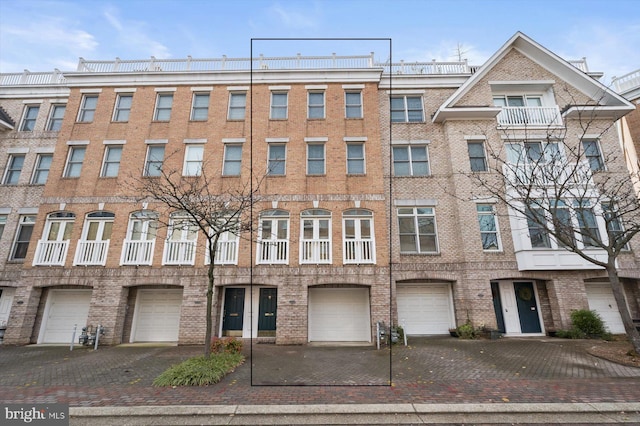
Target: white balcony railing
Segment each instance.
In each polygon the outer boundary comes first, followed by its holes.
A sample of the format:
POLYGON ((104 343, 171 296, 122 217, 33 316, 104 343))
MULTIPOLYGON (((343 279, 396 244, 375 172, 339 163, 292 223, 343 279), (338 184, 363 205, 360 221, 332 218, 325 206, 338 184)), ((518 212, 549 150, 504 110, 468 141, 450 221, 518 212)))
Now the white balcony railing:
POLYGON ((344 247, 343 264, 375 264, 375 245, 373 240, 368 239, 364 240, 358 239, 349 239, 344 241, 344 247))
POLYGON ((93 265, 104 266, 106 263, 106 259, 108 251, 110 240, 101 241, 87 240, 79 240, 75 256, 74 265, 88 266, 93 265))
POLYGON ((289 241, 284 239, 274 239, 270 240, 263 240, 258 242, 257 257, 257 264, 288 264, 289 252, 289 241))
POLYGON ((151 265, 155 246, 155 240, 124 240, 121 258, 121 265, 151 265))
POLYGON ((31 72, 27 70, 21 73, 6 73, 0 74, 0 86, 21 86, 28 85, 32 86, 36 85, 40 86, 57 85, 62 85, 66 84, 66 80, 61 72, 57 68, 52 72, 31 72))
POLYGON ((562 121, 558 105, 550 107, 502 107, 502 111, 497 116, 498 122, 500 126, 539 126, 562 125, 562 121))
POLYGON ((65 263, 70 241, 69 240, 61 241, 54 241, 40 240, 37 245, 33 263, 34 266, 64 266, 65 263))
MULTIPOLYGON (((215 254, 215 265, 233 265, 237 264, 238 256, 238 250, 239 246, 237 240, 230 241, 218 241, 215 254)), ((208 254, 205 257, 205 264, 210 264, 210 260, 208 254)))
POLYGON ((331 240, 303 240, 301 243, 301 250, 300 263, 309 264, 331 264, 331 240))
POLYGON ((166 240, 163 256, 163 265, 194 265, 195 257, 196 242, 191 240, 166 240))
POLYGON ((621 93, 640 87, 640 69, 624 75, 620 77, 613 77, 612 82, 616 92, 621 93))
POLYGON ((507 164, 503 165, 503 175, 510 186, 517 186, 528 185, 533 183, 537 186, 543 185, 577 185, 582 184, 587 185, 592 183, 592 179, 593 173, 588 162, 584 161, 577 163, 570 163, 562 161, 550 161, 550 162, 537 164, 533 163, 511 164, 507 164))

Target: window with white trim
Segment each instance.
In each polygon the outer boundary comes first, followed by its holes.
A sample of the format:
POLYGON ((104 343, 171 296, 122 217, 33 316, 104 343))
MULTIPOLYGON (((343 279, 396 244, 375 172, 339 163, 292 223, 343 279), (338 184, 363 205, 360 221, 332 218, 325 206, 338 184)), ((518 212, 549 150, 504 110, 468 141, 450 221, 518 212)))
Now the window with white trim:
POLYGON ((224 151, 223 176, 239 176, 241 173, 242 145, 243 144, 225 144, 224 151))
POLYGON ((476 204, 481 241, 483 250, 488 251, 501 251, 501 243, 496 212, 494 204, 476 204))
POLYGON ((16 234, 11 252, 10 260, 15 261, 23 261, 26 257, 30 241, 35 224, 36 216, 32 215, 22 215, 19 219, 16 234))
POLYGON ((105 150, 101 172, 101 177, 117 177, 121 160, 123 147, 122 145, 106 145, 105 150))
MULTIPOLYGON (((625 232, 618 208, 614 202, 608 201, 610 202, 603 202, 602 205, 603 214, 606 224, 608 236, 610 240, 610 244, 620 238, 625 237, 625 232)), ((627 242, 622 248, 622 250, 630 250, 630 246, 627 242)))
POLYGON ((106 263, 115 214, 108 211, 96 211, 86 215, 81 239, 78 243, 74 260, 74 265, 100 265, 104 266, 106 263))
POLYGON ((401 207, 397 209, 399 228, 400 253, 439 253, 437 234, 435 211, 435 207, 401 207))
POLYGON ((200 144, 187 144, 185 150, 185 155, 183 171, 183 176, 197 176, 201 175, 202 171, 204 145, 200 144))
POLYGON ((488 170, 487 167, 486 155, 484 146, 484 142, 480 141, 469 141, 467 144, 471 171, 476 172, 483 172, 488 170))
POLYGON ((268 143, 268 162, 267 175, 276 176, 285 175, 286 171, 286 144, 276 143, 268 143))
POLYGON ((246 112, 246 92, 230 92, 229 99, 228 120, 244 120, 246 112))
POLYGON ((585 158, 589 163, 589 165, 592 171, 601 171, 605 169, 604 160, 597 140, 582 140, 585 158))
POLYGON ((362 100, 362 91, 352 91, 350 90, 345 92, 345 117, 347 118, 358 119, 363 117, 362 100))
POLYGON ((574 208, 578 223, 579 233, 580 231, 582 243, 584 247, 597 247, 598 245, 602 241, 593 208, 587 200, 583 200, 582 202, 574 201, 574 208))
POLYGON ((493 96, 493 100, 494 106, 501 107, 542 107, 542 95, 536 95, 530 94, 528 95, 499 95, 493 96))
POLYGON ((392 150, 393 156, 393 162, 394 176, 428 176, 430 173, 428 154, 428 149, 426 145, 406 145, 404 146, 393 146, 392 150))
POLYGON ((133 94, 118 94, 116 100, 113 117, 113 122, 128 122, 132 103, 133 94))
POLYGON ((156 103, 154 114, 154 121, 169 121, 171 116, 173 97, 173 93, 158 93, 156 103))
POLYGON ((144 176, 152 177, 155 176, 160 176, 162 173, 162 167, 164 159, 165 149, 164 144, 151 144, 147 146, 146 162, 145 160, 144 176))
POLYGON ((562 157, 558 143, 553 142, 531 141, 521 142, 509 143, 505 144, 507 157, 507 162, 514 164, 544 164, 556 161, 562 157))
POLYGON ((257 264, 287 264, 289 251, 289 212, 279 209, 274 209, 265 211, 260 214, 260 223, 258 232, 257 251, 257 264))
POLYGON ((38 154, 35 165, 32 178, 31 183, 35 185, 43 185, 46 183, 51 165, 52 161, 53 154, 38 154))
POLYGON ((20 127, 20 131, 33 131, 35 127, 36 122, 39 111, 39 105, 27 105, 25 108, 23 117, 22 122, 20 127))
POLYGON ((0 237, 1 239, 6 225, 7 219, 7 215, 0 215, 0 237))
POLYGON ((126 237, 123 243, 123 251, 121 257, 121 264, 126 265, 150 265, 152 264, 158 225, 158 213, 148 210, 142 210, 131 213, 129 220, 126 237))
POLYGON ((288 92, 271 92, 271 98, 270 119, 287 119, 288 115, 288 92))
POLYGON ((199 230, 198 225, 183 214, 178 213, 171 216, 167 240, 165 244, 163 264, 180 265, 194 265, 196 247, 199 230))
POLYGON ((308 119, 321 119, 325 118, 325 91, 312 91, 308 93, 308 119))
POLYGON ((24 164, 25 158, 25 154, 10 154, 8 160, 7 167, 4 175, 3 184, 8 185, 17 185, 19 181, 20 175, 24 164))
POLYGON ((86 146, 70 146, 68 155, 67 159, 67 163, 65 168, 64 177, 79 177, 80 175, 86 150, 86 146))
POLYGON ((307 143, 307 175, 321 175, 325 174, 325 143, 307 143))
POLYGON ((360 175, 365 174, 365 156, 364 143, 360 142, 348 142, 347 145, 347 174, 360 175))
POLYGON ((98 95, 90 95, 86 94, 88 95, 83 95, 77 121, 80 122, 92 122, 94 118, 95 111, 97 106, 98 95))
POLYGON ((302 212, 301 217, 300 263, 331 263, 331 212, 324 209, 310 209, 302 212))
POLYGON ((391 122, 424 122, 422 97, 418 95, 406 95, 402 96, 391 96, 391 122))
POLYGON ((52 104, 50 115, 48 120, 47 129, 49 131, 60 131, 63 120, 64 114, 66 110, 66 105, 62 104, 52 104))
POLYGON ((547 218, 544 209, 534 203, 532 203, 527 206, 525 215, 527 222, 529 237, 532 248, 551 248, 551 245, 547 229, 547 218))
POLYGON ((363 264, 367 263, 371 264, 375 263, 375 241, 373 229, 373 212, 363 209, 350 209, 343 212, 343 262, 346 264, 363 264))
POLYGON ((209 93, 194 93, 193 98, 191 116, 191 121, 205 121, 208 119, 208 115, 210 95, 209 93))

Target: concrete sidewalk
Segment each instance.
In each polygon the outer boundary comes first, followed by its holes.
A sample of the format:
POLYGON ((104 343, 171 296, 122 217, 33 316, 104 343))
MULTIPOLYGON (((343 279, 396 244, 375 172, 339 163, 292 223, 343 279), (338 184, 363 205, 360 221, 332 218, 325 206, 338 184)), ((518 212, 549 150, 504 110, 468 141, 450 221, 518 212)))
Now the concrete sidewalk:
MULTIPOLYGON (((322 412, 307 416, 286 414, 287 410, 308 410, 309 405, 318 410, 351 410, 349 415, 334 413, 337 423, 388 418, 417 424, 429 419, 451 418, 458 422, 482 423, 486 420, 459 420, 469 406, 480 415, 508 419, 527 410, 552 410, 556 417, 576 418, 576 410, 601 424, 606 413, 608 421, 637 421, 640 397, 640 368, 622 366, 587 355, 585 348, 590 342, 548 338, 484 340, 471 341, 449 338, 412 338, 408 347, 399 346, 378 351, 373 347, 280 346, 265 344, 245 345, 247 361, 216 385, 205 387, 156 388, 151 386, 153 379, 171 365, 202 353, 202 347, 129 345, 92 349, 45 346, 0 347, 0 400, 6 403, 66 403, 73 407, 74 423, 106 421, 119 410, 127 410, 131 419, 143 420, 134 424, 151 424, 144 411, 168 414, 164 424, 175 421, 211 422, 250 422, 258 418, 251 411, 270 410, 270 414, 261 413, 259 423, 266 423, 270 415, 276 423, 326 422, 322 412), (434 417, 444 406, 450 411, 434 417), (223 410, 214 416, 206 410, 223 410), (368 406, 381 412, 372 415, 368 406), (190 409, 192 414, 176 415, 190 409)), ((548 413, 541 412, 527 417, 544 419, 548 413)), ((127 416, 116 423, 126 424, 127 416)))

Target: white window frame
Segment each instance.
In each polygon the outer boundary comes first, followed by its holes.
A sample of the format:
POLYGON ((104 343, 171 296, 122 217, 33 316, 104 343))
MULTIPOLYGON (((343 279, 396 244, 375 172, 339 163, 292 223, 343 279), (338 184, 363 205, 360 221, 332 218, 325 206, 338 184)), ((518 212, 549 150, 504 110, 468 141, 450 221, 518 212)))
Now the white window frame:
POLYGON ((331 211, 324 209, 314 208, 302 211, 300 219, 300 251, 299 260, 300 264, 332 264, 332 216, 331 211), (326 237, 321 236, 322 224, 326 222, 326 237), (306 237, 307 224, 311 225, 311 238, 306 237))
POLYGON ((311 90, 307 92, 307 118, 311 120, 318 120, 326 118, 326 110, 325 106, 326 102, 326 95, 324 90, 311 90), (312 98, 316 98, 318 95, 321 96, 321 103, 312 103, 312 98), (311 116, 318 113, 315 111, 320 111, 319 116, 311 116))
POLYGON ((223 168, 222 172, 223 176, 240 176, 242 169, 242 152, 243 144, 228 143, 224 144, 223 168), (233 159, 229 158, 229 154, 235 149, 239 149, 240 155, 239 159, 233 159), (236 170, 228 170, 227 167, 237 166, 237 173, 232 172, 236 170))
POLYGON ((229 102, 227 119, 231 121, 236 120, 245 120, 246 114, 246 108, 247 92, 233 91, 229 93, 229 102), (234 98, 243 99, 242 105, 234 105, 234 98), (238 117, 233 116, 238 113, 238 117))
POLYGON ((3 185, 18 185, 20 180, 21 175, 23 170, 26 158, 26 153, 15 153, 9 155, 8 159, 2 182, 3 182, 3 185), (18 168, 15 163, 19 159, 21 159, 21 163, 18 168))
POLYGON ((62 125, 63 120, 66 109, 66 104, 52 104, 51 107, 50 112, 47 123, 47 128, 46 126, 47 131, 59 131, 62 125), (62 111, 59 117, 58 115, 58 111, 62 111))
POLYGON ((592 172, 606 171, 606 166, 602 152, 599 139, 588 139, 586 138, 581 141, 585 159, 587 161, 592 172), (597 155, 589 155, 588 149, 586 145, 584 145, 588 143, 593 144, 592 146, 597 150, 597 155), (598 164, 595 168, 592 160, 597 160, 598 164))
POLYGON ((183 168, 183 176, 199 176, 202 174, 204 155, 204 144, 187 144, 185 147, 185 152, 183 168), (199 158, 197 153, 198 149, 200 152, 199 158))
POLYGON ((208 121, 208 116, 210 100, 210 92, 194 92, 192 98, 192 105, 190 119, 192 121, 208 121), (206 101, 206 106, 197 105, 197 99, 200 97, 206 97, 207 103, 206 101), (204 110, 204 118, 196 117, 196 115, 204 110))
POLYGON ((475 173, 488 172, 488 164, 486 151, 485 146, 485 141, 481 140, 467 140, 467 144, 469 160, 470 168, 471 172, 475 173), (482 157, 472 156, 470 148, 471 145, 480 145, 482 152, 482 157), (481 160, 482 160, 483 166, 481 170, 474 169, 474 160, 481 160))
POLYGON ((256 255, 256 264, 289 264, 290 235, 290 216, 289 212, 279 209, 273 209, 261 212, 259 219, 259 224, 256 255), (280 238, 281 224, 285 226, 285 234, 284 238, 280 238), (265 235, 265 226, 268 223, 269 234, 265 235))
POLYGON ((439 254, 439 241, 435 207, 429 206, 422 207, 397 207, 396 211, 398 218, 399 248, 401 254, 439 254), (419 218, 431 218, 433 222, 433 233, 426 233, 420 234, 419 222, 419 218), (435 248, 435 250, 423 250, 420 241, 420 235, 426 235, 433 236, 435 248), (406 251, 402 250, 402 235, 413 235, 414 239, 414 250, 406 251), (408 232, 402 233, 401 218, 411 218, 412 220, 413 233, 409 234, 408 232))
POLYGON ((348 175, 366 175, 366 163, 365 142, 347 142, 346 147, 346 169, 348 175), (361 157, 355 158, 350 157, 350 146, 360 146, 362 154, 361 157), (350 171, 350 162, 358 162, 362 164, 362 171, 360 172, 350 171))
POLYGON ((481 245, 484 252, 502 252, 502 247, 499 223, 495 204, 491 203, 476 203, 476 210, 480 233, 481 245), (485 233, 495 235, 496 247, 494 248, 489 248, 485 247, 484 238, 485 233), (491 231, 483 230, 482 228, 483 220, 481 219, 486 217, 491 218, 495 230, 491 231), (491 210, 488 211, 484 210, 482 211, 479 209, 487 207, 491 210))
POLYGON ((95 211, 87 214, 84 222, 81 239, 78 243, 74 260, 74 265, 93 265, 104 266, 106 262, 115 219, 115 214, 110 211, 95 211), (93 228, 95 231, 95 235, 91 235, 93 228))
POLYGON ((414 94, 407 94, 405 95, 395 95, 391 96, 390 101, 391 106, 390 107, 391 116, 390 118, 392 123, 425 123, 424 110, 424 103, 422 95, 414 94), (409 108, 409 98, 413 99, 418 98, 420 103, 420 113, 421 115, 419 121, 411 117, 409 112, 418 110, 414 108, 409 108), (393 109, 393 99, 402 99, 403 108, 401 111, 399 108, 393 109), (403 120, 393 119, 394 112, 398 112, 403 111, 403 120))
POLYGON ((31 180, 31 184, 36 185, 44 185, 48 179, 48 175, 50 171, 50 168, 52 163, 53 153, 39 153, 36 158, 36 162, 35 162, 31 180), (49 163, 47 168, 42 167, 42 163, 44 158, 48 158, 49 163), (43 174, 45 175, 44 179, 39 179, 43 174))
POLYGON ((117 177, 118 175, 124 146, 119 144, 107 144, 105 148, 101 170, 100 177, 117 177), (110 158, 112 154, 116 153, 119 149, 119 154, 116 159, 110 158), (115 174, 114 171, 114 167, 115 169, 115 174))
POLYGON ((345 90, 345 118, 350 119, 363 119, 363 109, 362 94, 362 90, 345 90), (355 95, 358 95, 358 104, 352 104, 348 103, 349 95, 355 95), (349 115, 354 113, 349 111, 357 110, 357 115, 349 115))
POLYGON ((306 149, 307 153, 306 170, 306 174, 310 176, 322 176, 326 174, 326 142, 308 142, 306 149), (311 158, 310 153, 311 147, 317 147, 322 146, 322 157, 315 157, 311 158), (312 163, 322 163, 322 173, 311 173, 310 167, 312 163))
POLYGON ((272 91, 270 96, 271 100, 270 107, 270 120, 284 120, 288 119, 288 91, 272 91), (275 99, 279 98, 280 96, 284 96, 285 101, 284 105, 277 105, 274 103, 275 99), (284 110, 284 117, 277 116, 276 112, 284 110))
POLYGON ((157 237, 158 221, 159 216, 157 212, 150 210, 139 210, 130 214, 127 229, 126 237, 123 243, 120 265, 152 265, 155 248, 155 242, 157 237))
POLYGON ((156 177, 162 175, 162 167, 164 163, 165 148, 165 144, 148 144, 143 172, 143 176, 148 177, 156 177), (158 160, 158 159, 151 157, 153 149, 162 148, 162 158, 158 160), (159 164, 159 167, 157 167, 157 172, 150 173, 151 167, 149 166, 159 164))
POLYGON ((5 214, 0 214, 0 239, 2 238, 6 225, 8 216, 5 214))
POLYGON ((30 104, 32 105, 26 105, 24 109, 22 120, 20 126, 20 131, 25 132, 30 131, 34 131, 39 113, 40 105, 30 104), (32 116, 31 112, 35 111, 35 116, 32 116))
MULTIPOLYGON (((239 243, 239 237, 238 232, 234 232, 230 230, 219 233, 219 237, 217 243, 215 261, 215 265, 237 265, 238 261, 239 243)), ((209 249, 210 240, 207 240, 207 249, 204 258, 204 264, 209 266, 210 262, 209 249)), ((223 219, 225 222, 231 219, 228 217, 223 219)), ((238 222, 236 229, 239 229, 240 224, 238 222)))
POLYGON ((267 176, 286 176, 287 145, 286 143, 268 143, 267 176), (274 147, 282 148, 284 152, 284 158, 276 157, 272 158, 272 153, 274 147), (282 173, 274 173, 272 167, 273 164, 280 164, 281 162, 283 166, 282 169, 282 173))
POLYGON ((117 93, 112 120, 114 122, 128 122, 130 117, 130 113, 133 99, 133 93, 117 93), (128 98, 130 103, 128 107, 120 105, 123 98, 128 98), (125 117, 121 117, 122 114, 125 117))
POLYGON ((171 217, 163 254, 163 265, 171 264, 172 265, 195 265, 195 255, 199 231, 198 225, 183 214, 173 214, 171 217), (172 244, 178 244, 183 247, 179 248, 180 253, 177 260, 170 261, 169 256, 169 251, 172 244))
POLYGON ((561 143, 553 141, 553 142, 535 139, 529 139, 531 140, 517 141, 510 141, 505 144, 506 154, 506 162, 510 164, 528 165, 545 164, 552 162, 553 156, 557 155, 560 158, 565 158, 562 149, 561 143), (540 144, 540 153, 541 155, 538 160, 531 158, 527 149, 527 145, 540 144), (518 157, 514 163, 509 157, 510 152, 516 153, 518 157), (510 148, 513 146, 520 146, 519 152, 510 148), (549 149, 550 146, 555 146, 554 150, 549 149))
POLYGON ((11 249, 11 255, 9 260, 19 262, 25 260, 27 256, 30 242, 35 227, 36 217, 35 215, 21 215, 19 219, 11 249), (28 239, 19 239, 23 230, 29 227, 32 229, 29 232, 28 239), (20 247, 24 247, 24 257, 16 257, 17 252, 20 247))
POLYGON ((54 266, 64 266, 66 259, 75 221, 75 214, 67 211, 60 211, 47 215, 43 234, 37 245, 33 261, 33 265, 54 266))
POLYGON ((410 177, 414 176, 419 177, 431 176, 431 167, 429 155, 429 149, 427 144, 410 144, 404 145, 397 144, 399 145, 392 145, 393 177, 410 177), (426 163, 426 174, 416 174, 414 164, 419 162, 418 160, 414 160, 414 149, 424 149, 426 161, 420 161, 420 163, 426 163), (397 174, 397 169, 396 164, 400 163, 400 162, 409 164, 409 174, 397 174), (408 160, 396 160, 395 149, 406 149, 408 160))
POLYGON ((158 92, 156 98, 156 104, 154 109, 154 113, 153 120, 155 121, 166 122, 170 121, 171 117, 173 102, 173 92, 158 92), (168 106, 164 105, 161 106, 162 99, 170 99, 168 106), (168 116, 164 117, 165 113, 168 116))
POLYGON ((93 122, 99 96, 98 94, 84 94, 82 97, 81 105, 78 113, 77 122, 84 123, 88 123, 93 122), (87 104, 90 99, 95 102, 95 105, 88 106, 87 104))
POLYGON ((86 153, 86 145, 73 145, 69 147, 67 156, 67 160, 65 165, 64 176, 66 178, 76 178, 80 177, 84 160, 86 153), (75 153, 82 151, 82 159, 79 161, 72 161, 75 153), (72 169, 74 165, 79 165, 77 173, 72 174, 72 169))
POLYGON ((376 251, 373 213, 369 210, 359 209, 351 209, 344 211, 342 216, 343 236, 343 264, 376 264, 376 251), (370 236, 362 236, 363 223, 369 221, 369 230, 370 236), (347 221, 353 221, 353 228, 354 234, 350 235, 347 230, 347 221))

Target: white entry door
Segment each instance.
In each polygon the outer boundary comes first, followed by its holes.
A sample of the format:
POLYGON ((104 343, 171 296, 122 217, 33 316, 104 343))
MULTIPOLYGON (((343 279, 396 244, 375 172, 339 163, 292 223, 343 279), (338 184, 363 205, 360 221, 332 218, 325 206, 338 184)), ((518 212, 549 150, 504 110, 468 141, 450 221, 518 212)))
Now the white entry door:
POLYGON ((348 341, 353 342, 371 342, 371 334, 369 300, 369 288, 310 288, 308 302, 308 337, 310 342, 317 341, 342 342, 348 341))
POLYGON ((77 326, 76 338, 80 333, 82 328, 87 325, 87 321, 91 299, 92 290, 64 290, 50 290, 46 305, 38 343, 61 343, 70 344, 73 336, 74 325, 77 326))

